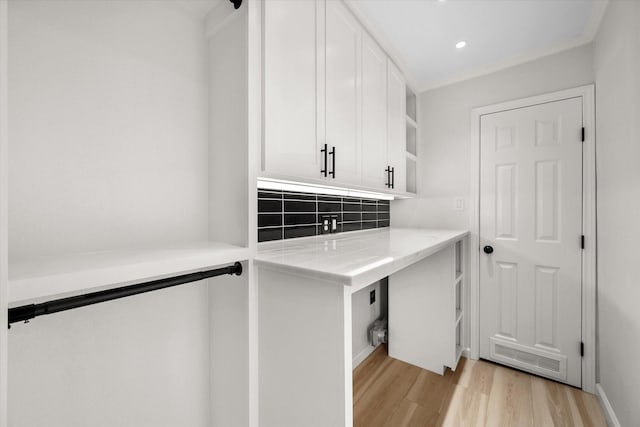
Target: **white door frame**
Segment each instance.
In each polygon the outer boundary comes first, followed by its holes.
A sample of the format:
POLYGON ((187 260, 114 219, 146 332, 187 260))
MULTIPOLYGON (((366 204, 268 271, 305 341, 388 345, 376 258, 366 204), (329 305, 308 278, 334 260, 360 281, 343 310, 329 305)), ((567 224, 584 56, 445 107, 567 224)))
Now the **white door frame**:
POLYGON ((583 122, 585 130, 585 139, 583 147, 583 232, 585 238, 585 247, 582 253, 582 340, 584 344, 584 355, 582 359, 582 390, 595 394, 596 368, 596 182, 595 157, 595 88, 593 84, 575 88, 473 109, 471 113, 471 220, 472 226, 470 240, 470 358, 479 359, 480 339, 479 275, 480 255, 479 238, 480 210, 480 120, 483 115, 578 97, 582 97, 583 115, 583 122))

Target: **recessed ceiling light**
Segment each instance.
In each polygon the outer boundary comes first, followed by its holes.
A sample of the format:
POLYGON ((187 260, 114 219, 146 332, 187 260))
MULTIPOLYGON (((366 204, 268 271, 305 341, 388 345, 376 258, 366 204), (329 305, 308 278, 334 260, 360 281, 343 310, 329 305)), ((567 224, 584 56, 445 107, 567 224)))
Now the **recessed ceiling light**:
POLYGON ((458 49, 464 48, 466 45, 466 41, 460 41, 456 43, 455 47, 458 49))

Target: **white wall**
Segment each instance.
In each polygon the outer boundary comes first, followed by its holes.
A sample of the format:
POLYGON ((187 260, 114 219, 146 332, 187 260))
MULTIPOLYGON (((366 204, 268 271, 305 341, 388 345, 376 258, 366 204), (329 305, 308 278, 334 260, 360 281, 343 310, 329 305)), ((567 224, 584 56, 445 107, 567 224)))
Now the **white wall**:
POLYGON ((470 184, 470 115, 473 108, 583 85, 593 83, 592 48, 590 44, 480 77, 424 92, 419 95, 420 114, 419 121, 420 127, 419 156, 421 168, 418 178, 418 199, 392 201, 391 226, 469 229, 470 223, 469 206, 470 184), (459 196, 465 198, 465 212, 454 212, 454 198, 459 196))
MULTIPOLYGON (((247 191, 248 186, 247 101, 247 2, 237 12, 226 0, 211 13, 216 16, 231 14, 225 25, 213 34, 209 43, 209 136, 210 140, 209 161, 209 236, 211 240, 227 242, 248 247, 249 213, 247 191)), ((249 330, 248 283, 250 275, 248 263, 243 264, 244 271, 241 277, 231 276, 219 277, 209 280, 210 356, 211 381, 210 385, 211 425, 223 427, 249 426, 249 330)), ((256 200, 256 192, 251 192, 250 197, 256 200)))
POLYGON ((386 295, 382 295, 386 290, 386 280, 383 282, 377 282, 357 292, 352 295, 352 347, 353 367, 355 368, 373 349, 369 340, 368 332, 374 321, 382 316, 386 316, 386 295), (375 304, 370 304, 370 291, 375 289, 376 299, 375 304))
MULTIPOLYGON (((474 108, 593 83, 593 51, 591 45, 586 45, 480 77, 424 92, 419 95, 419 122, 420 128, 419 151, 420 169, 418 177, 418 198, 392 201, 391 225, 402 227, 468 229, 473 225, 470 213, 470 152, 471 110, 474 108), (457 196, 464 199, 464 211, 454 211, 454 200, 457 196)), ((469 343, 469 316, 464 319, 465 325, 464 342, 469 343)), ((469 256, 468 252, 464 258, 467 271, 469 256)), ((465 297, 468 302, 469 290, 466 285, 465 297)))
POLYGON ((637 425, 640 418, 638 399, 640 395, 640 372, 635 365, 640 358, 640 283, 636 268, 639 257, 638 243, 640 236, 640 3, 636 1, 611 1, 594 43, 594 56, 596 87, 596 102, 598 205, 598 300, 599 344, 599 380, 622 426, 637 425))
MULTIPOLYGON (((38 254, 110 249, 208 238, 208 120, 207 47, 202 18, 173 2, 121 2, 97 1, 12 1, 9 5, 9 46, 10 254, 13 258, 38 254)), ((198 284, 138 296, 36 319, 27 325, 15 325, 9 332, 9 426, 88 426, 209 426, 209 311, 206 285, 198 284)))
POLYGON ((7 214, 8 186, 8 170, 7 155, 8 151, 7 132, 7 55, 7 1, 0 1, 0 427, 6 427, 7 399, 7 336, 8 315, 7 311, 8 287, 8 242, 7 238, 8 230, 7 214))
POLYGON ((206 53, 202 19, 178 11, 171 2, 53 1, 40 0, 9 2, 9 131, 10 144, 9 233, 11 258, 27 255, 107 249, 207 237, 207 155, 208 151, 206 53))

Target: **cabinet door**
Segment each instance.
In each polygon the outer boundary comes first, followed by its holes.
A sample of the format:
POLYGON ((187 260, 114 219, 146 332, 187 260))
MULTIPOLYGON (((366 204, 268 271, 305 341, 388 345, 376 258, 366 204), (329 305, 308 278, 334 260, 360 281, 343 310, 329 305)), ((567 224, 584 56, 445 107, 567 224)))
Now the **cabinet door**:
POLYGON ((322 86, 324 79, 324 0, 314 1, 270 0, 263 2, 264 16, 264 111, 263 169, 268 172, 293 176, 320 178, 324 159, 320 152, 321 146, 324 142, 324 90, 322 86))
POLYGON ((368 34, 364 33, 362 43, 362 157, 362 184, 368 186, 383 189, 387 188, 387 174, 385 170, 388 166, 387 149, 387 56, 378 45, 368 34))
POLYGON ((360 103, 361 45, 362 30, 359 24, 344 4, 337 0, 327 0, 326 6, 326 143, 331 147, 335 147, 335 181, 358 184, 361 182, 361 110, 360 103))
POLYGON ((394 192, 406 192, 406 120, 405 116, 406 104, 406 84, 403 76, 397 67, 389 60, 388 61, 388 152, 390 166, 394 168, 394 192))

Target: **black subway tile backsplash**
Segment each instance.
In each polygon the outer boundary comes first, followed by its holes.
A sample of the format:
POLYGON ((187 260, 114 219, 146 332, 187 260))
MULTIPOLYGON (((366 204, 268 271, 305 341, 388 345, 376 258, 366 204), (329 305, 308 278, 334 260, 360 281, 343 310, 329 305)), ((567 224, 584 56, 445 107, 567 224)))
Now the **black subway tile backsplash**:
POLYGON ((362 220, 362 213, 343 213, 343 218, 344 222, 361 222, 362 220))
POLYGON ((344 203, 342 204, 343 208, 343 212, 362 212, 362 204, 348 203, 344 203))
POLYGON ((295 192, 286 192, 274 190, 258 190, 258 241, 260 242, 318 235, 323 231, 321 215, 335 216, 337 220, 337 232, 363 230, 384 227, 388 227, 390 223, 390 205, 389 201, 327 195, 295 192))
POLYGON ((338 202, 320 202, 319 200, 318 205, 318 212, 341 212, 342 210, 342 204, 338 202))
POLYGON ((282 192, 259 190, 258 193, 258 199, 282 199, 282 192))
POLYGON ((284 200, 284 211, 287 212, 303 213, 304 212, 316 212, 316 201, 306 201, 288 200, 284 200))
POLYGON ((343 231, 352 231, 361 230, 362 228, 362 222, 355 222, 353 223, 343 223, 343 231))
POLYGON ((317 217, 315 212, 308 214, 292 214, 284 213, 284 224, 287 225, 313 224, 317 224, 317 217))
POLYGON ((362 229, 370 229, 377 228, 377 221, 363 221, 362 224, 362 229))
POLYGON ((329 196, 317 195, 317 199, 320 203, 320 201, 333 202, 341 203, 343 199, 341 197, 333 196, 329 196))
POLYGON ((265 227, 282 226, 282 216, 281 212, 276 214, 258 214, 258 227, 265 227))
POLYGON ((304 193, 294 192, 289 192, 287 193, 283 193, 284 197, 284 199, 301 200, 310 200, 315 202, 316 198, 315 194, 304 193))
POLYGON ((317 234, 317 229, 315 225, 307 226, 284 227, 284 239, 299 237, 304 237, 313 236, 317 234))
POLYGON ((363 212, 362 215, 362 221, 374 221, 378 219, 377 216, 377 212, 363 212))
POLYGON ((278 200, 266 199, 258 199, 258 213, 282 213, 282 201, 278 200))
POLYGON ((277 228, 270 228, 258 229, 258 241, 260 242, 278 240, 283 240, 283 230, 282 226, 277 228))

